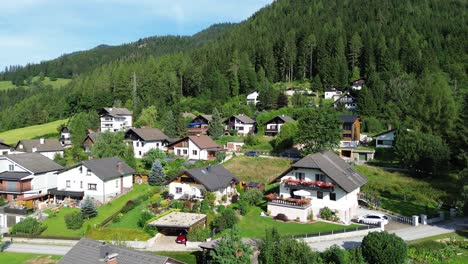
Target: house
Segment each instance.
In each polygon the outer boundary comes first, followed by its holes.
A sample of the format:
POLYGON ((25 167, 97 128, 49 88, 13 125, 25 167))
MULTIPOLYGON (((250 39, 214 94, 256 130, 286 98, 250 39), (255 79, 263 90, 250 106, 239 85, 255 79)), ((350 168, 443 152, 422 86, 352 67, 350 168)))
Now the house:
POLYGON ((5 143, 3 143, 0 139, 0 155, 5 155, 12 154, 14 152, 14 148, 11 146, 5 143))
POLYGON ((389 148, 393 147, 395 143, 397 130, 395 129, 391 129, 387 131, 376 135, 375 137, 376 139, 376 147, 379 148, 389 148))
POLYGON ((21 198, 45 196, 49 189, 57 187, 57 172, 63 169, 63 167, 52 160, 38 153, 23 153, 19 154, 13 154, 2 156, 0 156, 0 194, 6 197, 9 202, 21 198))
POLYGON ((83 237, 64 255, 62 259, 57 262, 60 264, 94 264, 98 263, 107 264, 181 264, 183 263, 171 258, 154 254, 147 253, 126 247, 118 246, 99 241, 98 241, 83 237))
POLYGON ((95 144, 100 133, 101 132, 88 132, 82 143, 82 148, 83 146, 84 151, 89 153, 90 152, 93 145, 95 144))
POLYGON ((340 157, 330 151, 326 152, 311 154, 296 162, 287 170, 271 182, 280 182, 279 189, 279 194, 273 194, 267 195, 268 202, 267 209, 271 216, 275 216, 278 214, 284 214, 291 220, 297 219, 303 222, 307 222, 311 215, 315 219, 319 217, 321 208, 327 207, 334 211, 341 221, 349 223, 351 219, 357 215, 358 203, 358 194, 360 191, 360 187, 367 183, 367 179, 356 171, 340 157))
POLYGON ((242 182, 242 185, 245 191, 249 190, 250 189, 257 189, 263 192, 265 188, 265 184, 264 183, 254 182, 242 182))
POLYGON ((242 141, 243 142, 237 141, 227 141, 226 144, 225 149, 229 151, 237 152, 241 150, 245 143, 242 141))
POLYGON ((361 79, 356 80, 351 83, 351 86, 352 90, 362 90, 363 87, 365 83, 365 79, 361 78, 361 79))
POLYGON ((203 199, 207 191, 214 192, 218 200, 222 199, 222 196, 230 197, 236 193, 236 184, 240 181, 229 171, 219 164, 202 167, 190 169, 185 171, 180 174, 169 183, 169 194, 175 198, 173 199, 203 199))
POLYGON ((191 213, 181 212, 172 212, 170 213, 150 222, 146 225, 156 227, 159 233, 169 235, 184 233, 190 232, 189 231, 194 228, 197 227, 205 228, 206 226, 207 216, 204 214, 191 213))
POLYGON ((202 114, 195 117, 188 125, 189 125, 188 134, 191 135, 203 134, 207 134, 209 127, 210 122, 211 124, 212 119, 212 115, 206 115, 202 114))
POLYGON ((70 146, 72 144, 71 140, 71 136, 69 130, 67 126, 63 126, 60 131, 60 142, 63 147, 70 146))
POLYGON ((135 158, 143 158, 151 149, 155 149, 166 150, 166 146, 168 143, 168 136, 166 135, 160 130, 156 128, 144 127, 146 128, 132 128, 128 130, 125 134, 125 139, 133 145, 134 155, 135 158))
POLYGON ((99 112, 100 118, 100 126, 101 132, 109 131, 113 132, 118 131, 123 131, 133 126, 132 116, 132 112, 125 108, 104 108, 99 112))
POLYGON ((337 88, 332 87, 332 88, 326 90, 324 94, 324 99, 331 99, 335 100, 341 96, 342 94, 342 92, 341 91, 336 89, 337 88))
POLYGON ((194 136, 188 136, 171 143, 166 146, 169 151, 180 157, 187 158, 191 160, 215 160, 219 152, 223 151, 223 147, 219 145, 215 142, 209 137, 205 135, 198 135, 194 136))
POLYGON ((356 98, 352 96, 347 92, 341 96, 333 102, 333 105, 335 108, 342 107, 347 110, 355 110, 357 106, 357 102, 356 98))
POLYGON ((117 157, 111 157, 113 158, 94 159, 83 161, 71 167, 59 172, 57 179, 57 188, 49 190, 49 194, 54 195, 56 200, 66 197, 74 197, 78 199, 85 197, 90 197, 104 203, 129 190, 133 185, 133 174, 136 171, 117 157))
POLYGON ((64 148, 60 143, 58 139, 51 139, 39 138, 41 139, 20 140, 15 147, 15 153, 37 153, 41 154, 50 159, 53 160, 56 155, 59 155, 63 157, 64 152, 64 148))
POLYGON ((361 118, 357 115, 348 115, 342 114, 344 115, 339 115, 339 118, 342 122, 342 131, 341 135, 342 137, 340 143, 340 155, 345 157, 352 158, 352 149, 356 148, 359 145, 360 135, 361 118))
POLYGON ((236 130, 238 135, 244 136, 248 134, 250 132, 254 133, 255 131, 255 120, 254 120, 247 116, 242 114, 238 114, 240 115, 234 115, 230 117, 224 122, 226 125, 226 130, 236 130))
POLYGON ((279 115, 272 119, 267 122, 266 125, 265 135, 270 136, 276 136, 281 130, 281 126, 288 122, 294 122, 295 120, 288 116, 283 115, 279 115))
POLYGON ((252 104, 256 105, 259 101, 258 99, 259 95, 259 91, 255 91, 247 95, 246 100, 247 100, 247 104, 252 104))

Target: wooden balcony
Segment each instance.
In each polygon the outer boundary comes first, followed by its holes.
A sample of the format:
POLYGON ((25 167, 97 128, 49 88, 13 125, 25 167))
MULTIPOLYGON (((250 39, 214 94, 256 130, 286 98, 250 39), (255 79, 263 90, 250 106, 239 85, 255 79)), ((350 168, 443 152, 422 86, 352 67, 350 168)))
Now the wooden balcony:
POLYGON ((306 208, 310 206, 311 204, 311 198, 300 199, 292 198, 283 198, 274 194, 269 194, 264 197, 268 200, 269 205, 270 204, 279 205, 283 206, 301 208, 306 208))
POLYGON ((335 185, 334 184, 326 182, 320 181, 314 181, 298 180, 289 178, 282 181, 282 184, 286 185, 285 186, 285 187, 298 189, 311 190, 323 190, 330 191, 328 190, 335 187, 335 185))

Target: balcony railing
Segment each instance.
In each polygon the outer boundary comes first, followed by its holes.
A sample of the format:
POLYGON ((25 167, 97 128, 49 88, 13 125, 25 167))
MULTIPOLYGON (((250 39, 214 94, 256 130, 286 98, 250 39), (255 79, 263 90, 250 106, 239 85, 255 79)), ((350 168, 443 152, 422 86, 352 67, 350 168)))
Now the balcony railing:
POLYGON ((24 187, 20 188, 14 187, 0 187, 0 192, 10 192, 19 193, 29 191, 33 190, 29 187, 24 187))
POLYGON ((356 141, 341 141, 340 144, 340 148, 356 148, 358 146, 358 142, 356 141))
POLYGON ((334 184, 326 182, 320 181, 316 181, 298 180, 290 178, 286 179, 281 182, 287 187, 298 187, 302 189, 312 189, 316 190, 319 189, 323 189, 334 188, 335 186, 334 184))
POLYGON ((274 194, 269 194, 264 197, 268 200, 269 203, 274 204, 287 206, 303 208, 309 207, 311 204, 311 198, 300 199, 292 198, 283 198, 274 194))
POLYGON ((3 209, 5 214, 6 213, 21 215, 26 215, 32 211, 33 210, 29 210, 26 208, 18 208, 8 207, 4 207, 3 209))

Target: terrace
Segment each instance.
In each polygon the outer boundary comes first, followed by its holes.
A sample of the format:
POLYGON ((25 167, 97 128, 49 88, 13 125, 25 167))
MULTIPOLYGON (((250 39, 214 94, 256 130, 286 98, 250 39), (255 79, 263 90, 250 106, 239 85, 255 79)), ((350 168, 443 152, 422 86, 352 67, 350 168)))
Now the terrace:
POLYGON ((314 181, 300 180, 290 178, 286 179, 285 179, 281 182, 286 186, 284 187, 292 188, 296 188, 298 187, 302 189, 313 190, 327 190, 335 187, 335 185, 331 183, 320 181, 314 181))
POLYGON ((269 205, 270 204, 280 205, 284 206, 300 208, 306 208, 310 206, 311 204, 311 198, 298 199, 296 198, 284 198, 279 196, 275 194, 269 194, 264 197, 268 200, 269 205))

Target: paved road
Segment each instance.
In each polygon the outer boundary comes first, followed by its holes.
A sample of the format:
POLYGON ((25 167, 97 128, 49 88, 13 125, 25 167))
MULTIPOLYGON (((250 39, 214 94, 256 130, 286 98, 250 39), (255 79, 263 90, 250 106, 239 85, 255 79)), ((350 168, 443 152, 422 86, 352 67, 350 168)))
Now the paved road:
POLYGON ((73 247, 67 246, 48 245, 30 244, 17 243, 13 243, 9 245, 8 246, 4 251, 8 252, 25 253, 43 254, 58 255, 64 255, 73 247))

